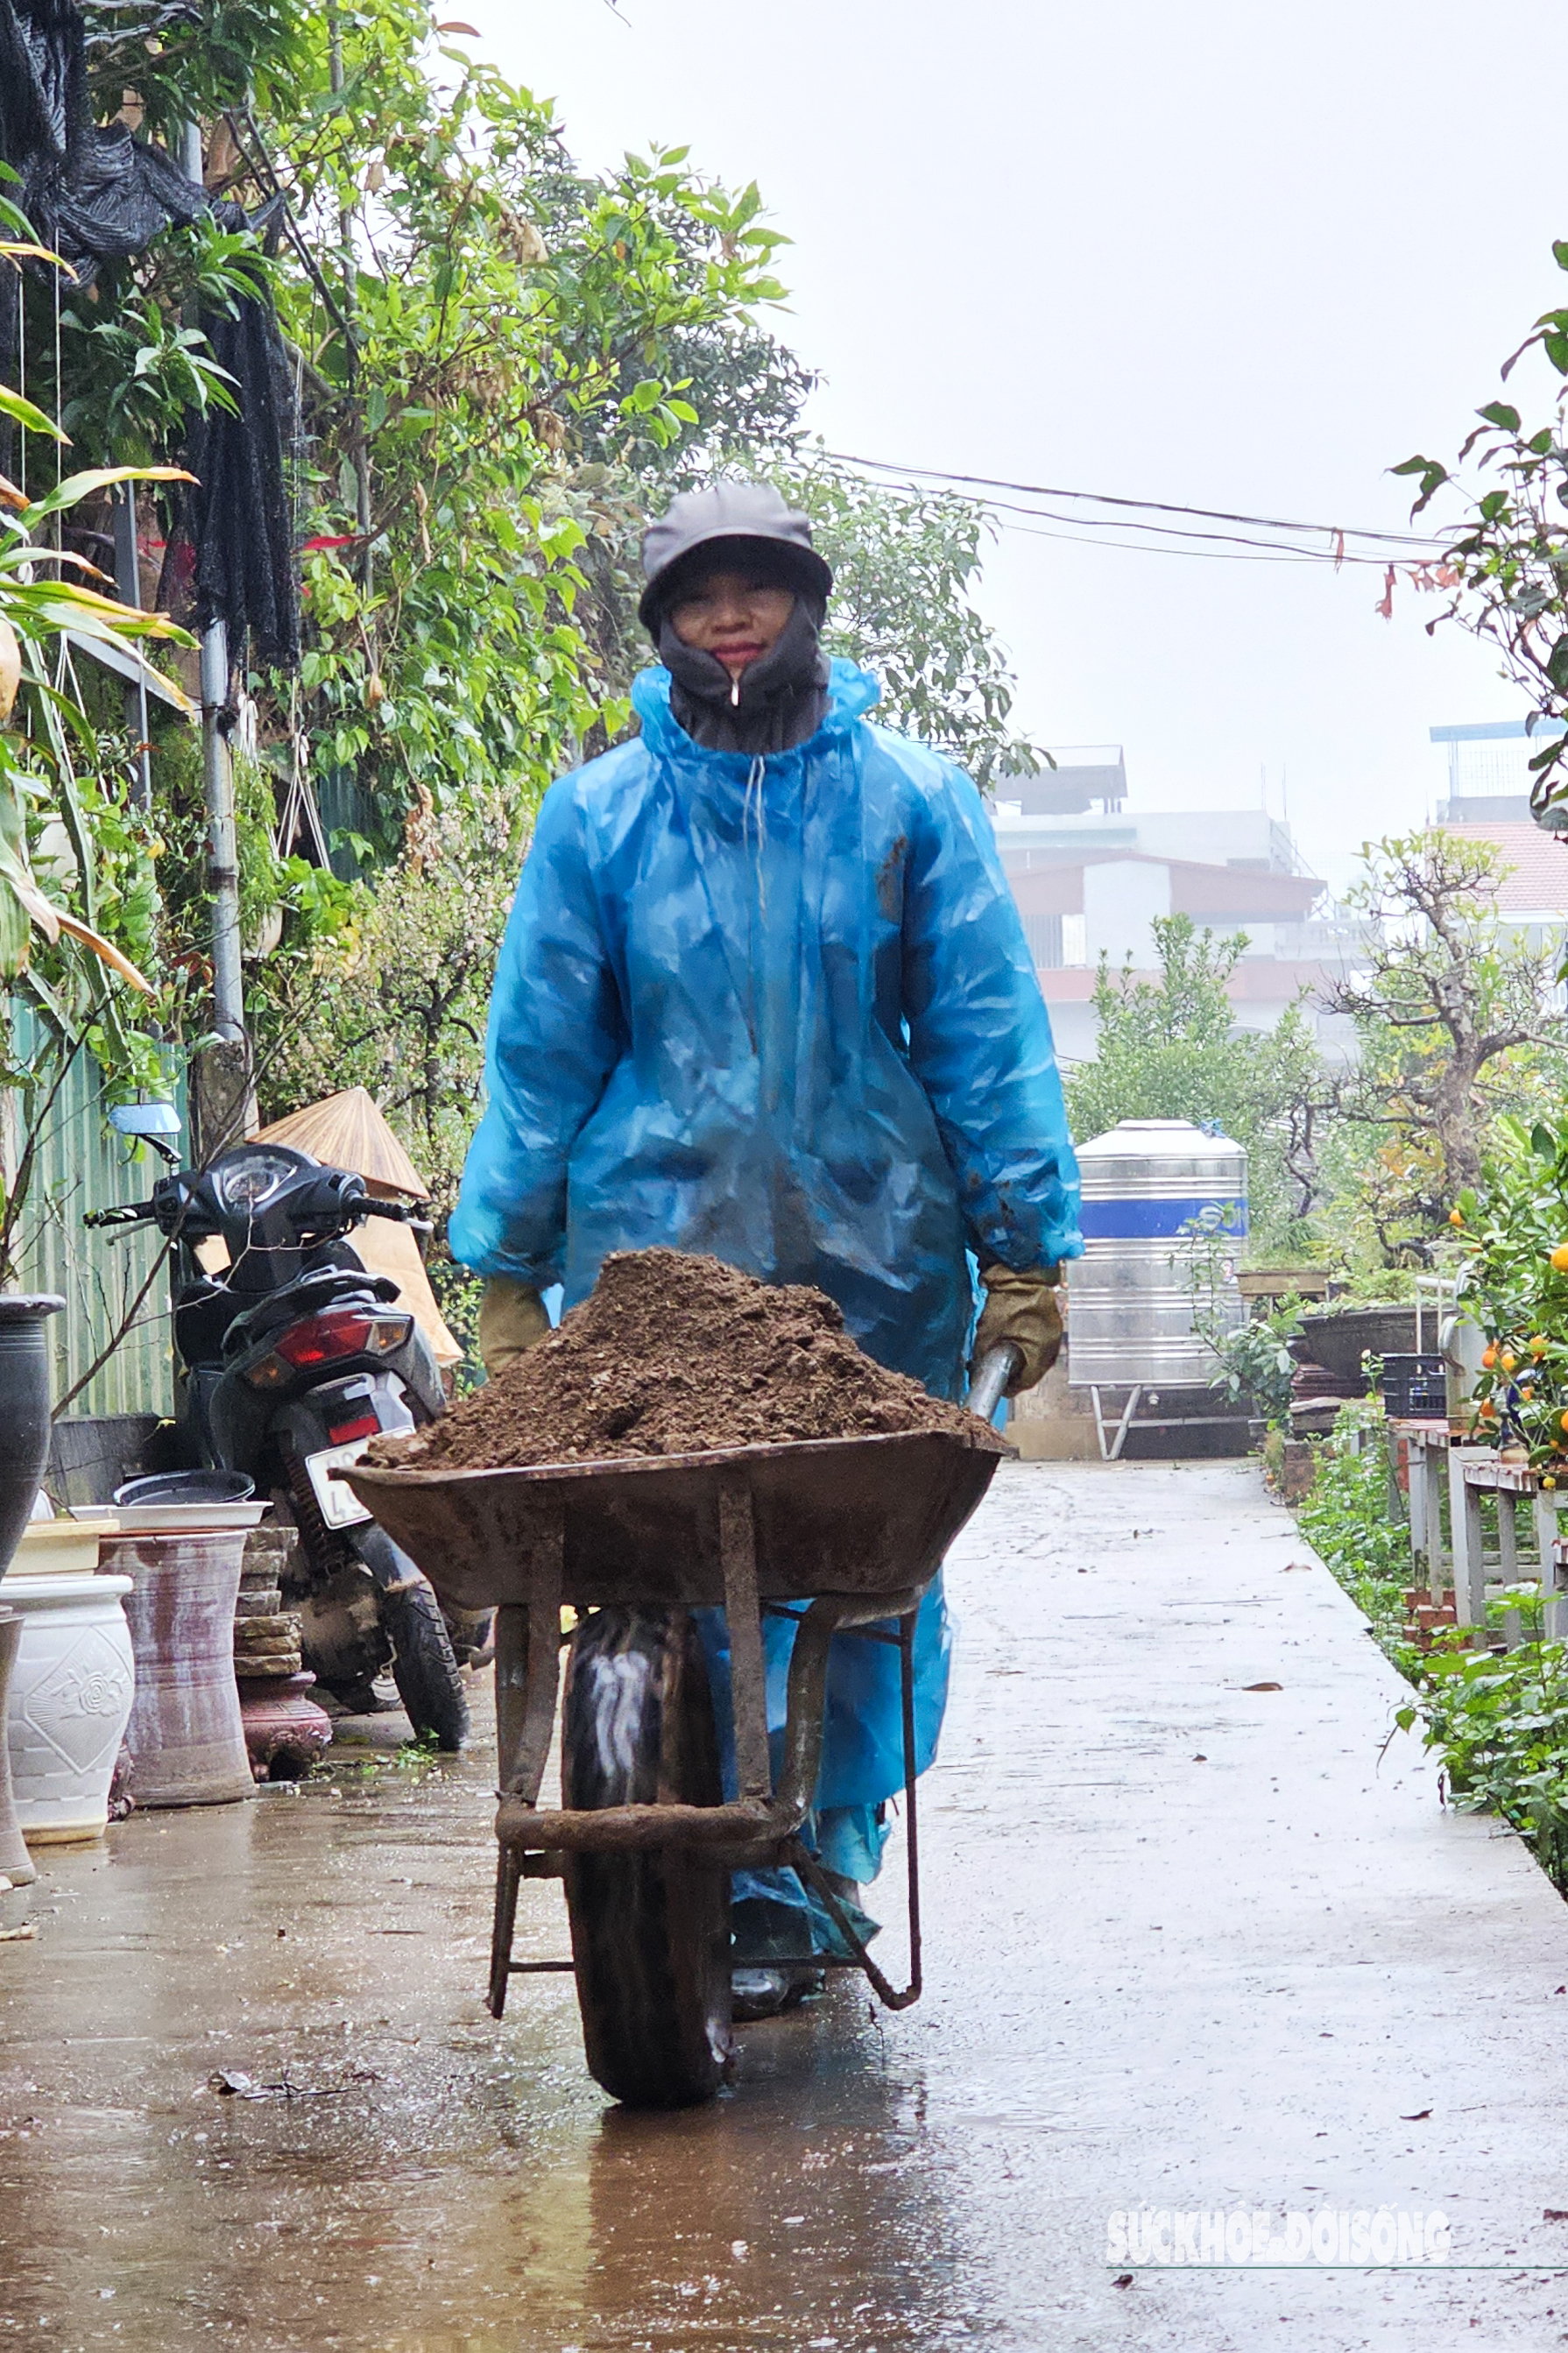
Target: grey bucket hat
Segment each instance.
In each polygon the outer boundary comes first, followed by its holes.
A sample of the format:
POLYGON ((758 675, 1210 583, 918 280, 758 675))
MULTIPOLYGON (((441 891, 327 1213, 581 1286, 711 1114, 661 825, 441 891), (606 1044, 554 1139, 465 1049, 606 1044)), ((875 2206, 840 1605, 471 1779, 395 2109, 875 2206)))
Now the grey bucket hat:
POLYGON ((717 568, 728 554, 737 563, 763 555, 799 590, 826 599, 834 585, 831 568, 813 546, 807 516, 791 508, 773 485, 726 480, 710 489, 681 492, 648 529, 642 543, 646 585, 637 608, 644 626, 655 630, 677 567, 684 572, 689 558, 700 549, 717 568))

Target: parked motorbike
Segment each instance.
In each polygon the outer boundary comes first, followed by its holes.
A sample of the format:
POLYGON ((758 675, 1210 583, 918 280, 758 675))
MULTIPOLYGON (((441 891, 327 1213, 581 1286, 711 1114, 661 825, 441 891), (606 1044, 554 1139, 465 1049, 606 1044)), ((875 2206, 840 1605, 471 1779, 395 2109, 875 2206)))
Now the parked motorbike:
POLYGON ((428 1581, 331 1471, 358 1458, 377 1433, 409 1431, 443 1410, 444 1394, 433 1352, 392 1281, 367 1271, 347 1237, 372 1216, 406 1223, 407 1210, 370 1195, 362 1177, 278 1144, 243 1144, 203 1171, 183 1170, 157 1181, 150 1200, 89 1214, 89 1227, 154 1223, 171 1244, 179 1452, 185 1463, 244 1472, 299 1528, 301 1586, 289 1596, 300 1606, 305 1662, 327 1691, 353 1711, 375 1705, 371 1679, 387 1664, 415 1730, 455 1751, 468 1736, 468 1707, 448 1626, 428 1581))

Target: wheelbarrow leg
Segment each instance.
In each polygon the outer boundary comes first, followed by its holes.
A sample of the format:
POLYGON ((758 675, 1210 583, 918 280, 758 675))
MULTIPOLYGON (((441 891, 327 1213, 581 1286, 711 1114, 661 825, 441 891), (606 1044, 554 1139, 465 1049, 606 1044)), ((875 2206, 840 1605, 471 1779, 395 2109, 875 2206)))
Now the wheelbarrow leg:
POLYGON ((503 2016, 510 1978, 518 1893, 521 1876, 522 1855, 517 1848, 502 1845, 499 1851, 487 2009, 498 2021, 503 2016))
POLYGON ((908 1918, 911 1979, 904 2001, 910 2004, 919 1999, 922 1987, 922 1974, 914 1690, 914 1641, 918 1613, 910 1612, 900 1620, 901 1699, 906 1801, 906 1855, 908 1880, 908 1918))
POLYGON ((910 1975, 907 1988, 896 1989, 861 1943, 820 1862, 795 1835, 786 1842, 784 1855, 800 1877, 816 1893, 884 2006, 896 2010, 912 2006, 921 1997, 923 1983, 920 1894, 913 1656, 917 1613, 911 1610, 900 1616, 899 1636, 877 1635, 874 1639, 897 1641, 900 1649, 906 1807, 906 1849, 910 1975))
POLYGON ((499 1786, 503 1791, 510 1786, 518 1767, 525 1714, 529 1641, 528 1610, 521 1606, 502 1606, 497 1609, 495 1626, 495 1691, 496 1696, 499 1786))
MULTIPOLYGON (((551 1741, 558 1686, 564 1518, 558 1515, 553 1525, 542 1532, 532 1551, 529 1605, 499 1608, 496 1620, 496 1680, 500 1796, 536 1805, 551 1741)), ((503 1841, 500 1848, 487 2004, 493 2017, 502 2017, 510 1976, 519 1885, 523 1873, 523 1855, 519 1846, 503 1841)))
POLYGON ((755 1556, 755 1537, 750 1489, 744 1480, 726 1481, 720 1496, 721 1554, 731 1655, 732 1707, 739 1792, 742 1799, 769 1799, 773 1787, 766 1715, 765 1682, 755 1556))

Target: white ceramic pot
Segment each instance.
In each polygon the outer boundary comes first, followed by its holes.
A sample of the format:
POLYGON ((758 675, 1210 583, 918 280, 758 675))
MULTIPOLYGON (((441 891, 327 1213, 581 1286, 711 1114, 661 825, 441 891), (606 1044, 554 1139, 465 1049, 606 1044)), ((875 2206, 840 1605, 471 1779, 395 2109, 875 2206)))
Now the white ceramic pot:
POLYGON ((107 1826, 109 1790, 133 1697, 134 1673, 130 1633, 121 1599, 132 1588, 128 1577, 88 1573, 14 1577, 5 1579, 0 1598, 24 1620, 18 1654, 11 1683, 7 1730, 16 1812, 28 1845, 91 1839, 107 1826))
MULTIPOLYGON (((16 1815, 11 1785, 8 1743, 0 1737, 0 1880, 17 1886, 37 1880, 38 1871, 29 1857, 16 1815)), ((6 1712, 11 1677, 14 1671, 21 1632, 19 1614, 0 1604, 0 1720, 6 1712)))

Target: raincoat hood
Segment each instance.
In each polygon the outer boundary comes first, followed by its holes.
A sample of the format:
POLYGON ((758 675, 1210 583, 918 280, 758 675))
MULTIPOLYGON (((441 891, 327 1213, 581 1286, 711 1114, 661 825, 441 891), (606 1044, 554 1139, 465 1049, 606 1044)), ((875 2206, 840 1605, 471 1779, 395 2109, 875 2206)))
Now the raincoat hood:
POLYGON ((670 614, 664 615, 658 639, 658 655, 671 677, 670 707, 683 730, 705 748, 765 755, 789 749, 815 733, 826 713, 829 663, 820 649, 818 631, 824 610, 819 601, 795 595, 786 624, 773 644, 733 678, 714 653, 682 641, 670 614))
POLYGON ((825 602, 832 588, 832 569, 812 545, 809 518, 790 507, 773 484, 725 480, 710 488, 679 493, 644 535, 643 558, 647 582, 638 607, 640 620, 657 638, 658 615, 677 578, 688 570, 689 560, 702 550, 711 569, 746 562, 747 557, 761 560, 798 592, 825 602))
MULTIPOLYGON (((631 699, 647 743, 659 756, 700 773, 743 781, 759 750, 743 744, 712 744, 698 740, 676 713, 680 692, 669 668, 660 663, 640 672, 633 682, 631 699)), ((879 683, 872 673, 840 657, 826 662, 819 723, 808 736, 791 745, 762 748, 762 756, 783 760, 819 743, 842 740, 854 724, 875 707, 880 697, 879 683)), ((742 712, 746 711, 746 672, 742 673, 742 712)), ((761 670, 763 662, 750 667, 761 670)))

